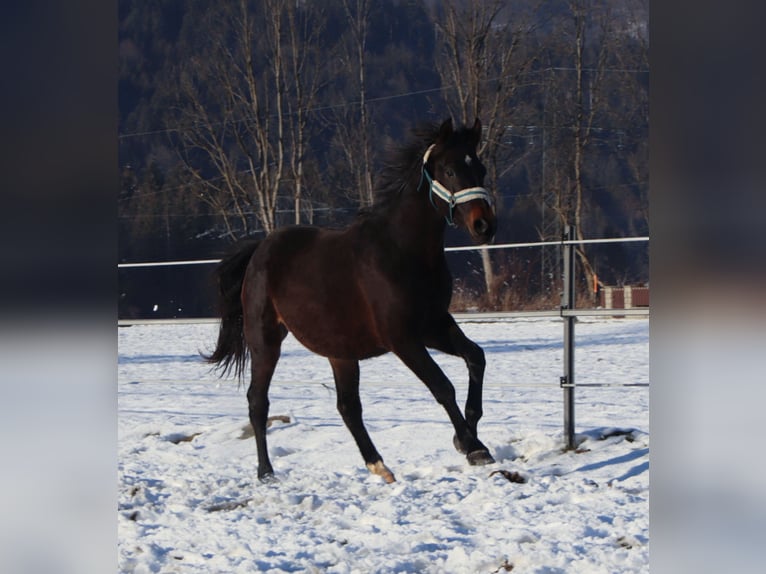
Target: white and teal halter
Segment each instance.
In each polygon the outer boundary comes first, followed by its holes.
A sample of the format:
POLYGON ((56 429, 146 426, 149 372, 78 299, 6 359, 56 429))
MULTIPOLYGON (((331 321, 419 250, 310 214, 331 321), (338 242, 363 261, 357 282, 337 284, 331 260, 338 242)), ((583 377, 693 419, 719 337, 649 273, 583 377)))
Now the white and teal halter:
MULTIPOLYGON (((433 197, 435 195, 447 203, 449 207, 449 212, 446 218, 448 224, 454 227, 453 216, 453 210, 456 205, 478 199, 484 199, 490 206, 493 204, 492 197, 488 190, 482 187, 472 187, 463 189, 453 193, 437 180, 432 178, 426 169, 426 164, 430 155, 436 144, 432 144, 426 151, 423 158, 423 165, 421 179, 421 184, 423 177, 429 181, 429 198, 432 204, 436 208, 433 197)), ((470 163, 470 157, 466 155, 466 163, 470 163)))

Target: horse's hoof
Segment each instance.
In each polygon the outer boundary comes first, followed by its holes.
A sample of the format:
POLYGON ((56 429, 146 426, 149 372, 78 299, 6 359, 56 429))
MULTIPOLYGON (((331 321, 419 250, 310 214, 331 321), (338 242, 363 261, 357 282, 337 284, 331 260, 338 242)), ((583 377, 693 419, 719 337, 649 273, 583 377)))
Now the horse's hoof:
POLYGON ((453 444, 457 451, 463 454, 464 454, 468 453, 459 440, 456 434, 454 435, 453 436, 453 444))
POLYGON ((380 460, 374 463, 367 463, 367 467, 370 472, 377 475, 381 476, 387 483, 392 483, 396 480, 393 474, 383 462, 380 460))
POLYGON ((258 478, 261 483, 268 484, 274 484, 279 482, 279 480, 272 471, 261 475, 260 474, 258 478))
POLYGON ((467 454, 467 459, 470 465, 475 466, 481 466, 495 463, 494 459, 487 450, 478 450, 467 454))

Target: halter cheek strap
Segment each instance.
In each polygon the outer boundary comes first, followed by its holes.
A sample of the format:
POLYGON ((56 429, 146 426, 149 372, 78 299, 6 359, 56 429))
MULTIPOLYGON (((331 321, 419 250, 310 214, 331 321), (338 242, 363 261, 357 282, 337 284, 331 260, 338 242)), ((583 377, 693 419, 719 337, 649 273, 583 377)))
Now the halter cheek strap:
POLYGON ((429 181, 429 198, 432 204, 436 208, 433 197, 435 195, 447 203, 449 207, 449 213, 446 219, 449 225, 454 226, 453 215, 454 207, 459 204, 468 202, 477 199, 483 199, 490 205, 492 205, 492 197, 488 191, 482 187, 472 187, 463 189, 454 193, 450 191, 438 181, 432 178, 425 167, 431 152, 435 146, 433 143, 426 151, 423 158, 423 167, 421 177, 421 184, 424 177, 429 181))

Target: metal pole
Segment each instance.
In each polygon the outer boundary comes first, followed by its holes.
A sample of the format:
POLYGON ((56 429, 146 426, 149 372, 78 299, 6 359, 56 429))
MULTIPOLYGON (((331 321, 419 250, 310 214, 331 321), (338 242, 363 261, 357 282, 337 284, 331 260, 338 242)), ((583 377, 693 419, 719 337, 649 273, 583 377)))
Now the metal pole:
MULTIPOLYGON (((566 440, 566 450, 572 450, 576 449, 574 428, 575 424, 574 401, 575 380, 574 363, 575 333, 574 333, 576 317, 572 315, 565 316, 562 312, 564 323, 564 373, 560 380, 564 396, 564 429, 566 440)), ((563 289, 561 305, 561 311, 575 309, 575 246, 571 243, 575 238, 575 227, 571 225, 565 225, 563 240, 567 242, 563 246, 563 289)))

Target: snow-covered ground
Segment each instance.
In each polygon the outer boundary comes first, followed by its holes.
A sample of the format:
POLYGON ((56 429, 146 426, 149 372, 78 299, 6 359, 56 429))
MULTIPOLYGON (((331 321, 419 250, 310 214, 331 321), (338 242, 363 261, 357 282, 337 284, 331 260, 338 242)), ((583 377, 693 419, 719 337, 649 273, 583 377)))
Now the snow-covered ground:
MULTIPOLYGON (((290 422, 275 422, 267 435, 277 483, 260 483, 255 476, 257 457, 247 418, 246 387, 233 380, 218 380, 197 354, 211 349, 217 335, 217 324, 133 326, 119 329, 118 429, 118 559, 120 572, 357 572, 538 573, 575 572, 600 573, 649 572, 649 388, 649 353, 649 319, 586 319, 577 324, 576 374, 578 384, 602 383, 610 386, 577 388, 576 397, 577 452, 564 452, 562 389, 562 323, 554 319, 529 319, 489 323, 462 323, 463 331, 486 350, 487 363, 480 437, 498 461, 489 467, 471 467, 452 445, 453 427, 427 390, 392 354, 361 363, 361 391, 366 426, 397 481, 391 485, 369 473, 337 411, 329 362, 307 351, 288 336, 271 388, 271 415, 287 415, 290 422), (496 470, 516 471, 526 482, 512 482, 496 470)), ((460 404, 464 403, 468 376, 462 360, 436 353, 435 358, 456 386, 460 404)))

